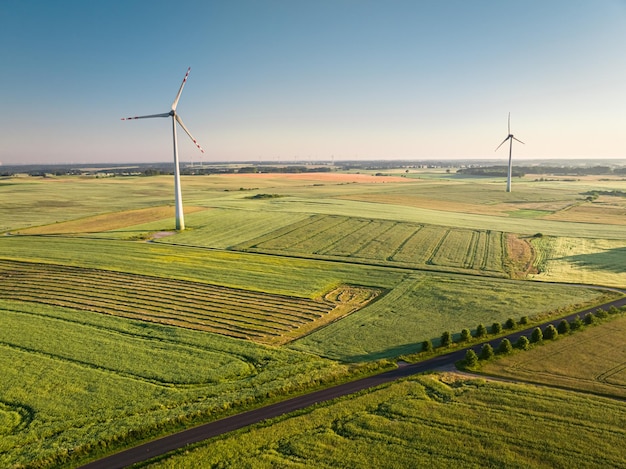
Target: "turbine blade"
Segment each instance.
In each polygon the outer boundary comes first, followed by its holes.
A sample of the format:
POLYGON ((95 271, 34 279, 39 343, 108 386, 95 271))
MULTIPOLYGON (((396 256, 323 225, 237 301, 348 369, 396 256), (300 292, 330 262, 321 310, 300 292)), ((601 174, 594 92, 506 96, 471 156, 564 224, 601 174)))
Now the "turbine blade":
POLYGON ((205 152, 204 151, 193 136, 191 134, 184 124, 182 120, 178 114, 175 114, 175 118, 176 120, 191 139, 197 147, 203 154, 205 152))
POLYGON ((510 111, 508 114, 508 132, 509 136, 511 134, 510 123, 510 111))
POLYGON ((512 138, 520 143, 524 144, 525 143, 520 140, 514 137, 512 137, 512 138))
POLYGON ((511 138, 511 136, 507 136, 494 151, 497 151, 505 142, 511 138))
POLYGON ((125 118, 121 118, 121 120, 126 120, 141 119, 146 118, 165 117, 169 117, 170 115, 170 113, 161 113, 163 114, 158 114, 141 116, 129 117, 125 118))
POLYGON ((172 105, 171 110, 175 111, 179 100, 183 89, 189 75, 190 71, 190 67, 189 67, 181 84, 180 88, 172 105))

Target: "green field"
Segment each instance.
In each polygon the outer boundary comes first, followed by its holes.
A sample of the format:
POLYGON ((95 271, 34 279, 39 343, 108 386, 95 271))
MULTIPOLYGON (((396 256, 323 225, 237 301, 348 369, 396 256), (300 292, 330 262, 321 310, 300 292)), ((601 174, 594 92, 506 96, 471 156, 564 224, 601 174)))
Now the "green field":
POLYGON ((148 466, 158 468, 254 467, 259 468, 289 467, 310 468, 352 467, 383 468, 425 467, 440 468, 456 467, 473 468, 494 467, 521 468, 577 467, 581 468, 624 467, 626 462, 622 444, 626 434, 626 410, 620 401, 556 390, 548 390, 525 385, 489 382, 479 379, 460 379, 445 374, 419 377, 386 386, 380 389, 278 420, 272 424, 264 424, 201 444, 197 447, 148 466))
MULTIPOLYGON (((606 300, 608 292, 584 286, 553 284, 560 281, 626 287, 626 226, 619 216, 621 208, 602 199, 589 203, 581 194, 594 188, 622 190, 624 182, 587 181, 549 186, 522 180, 509 195, 494 181, 434 174, 414 174, 401 181, 335 174, 295 176, 261 174, 254 177, 231 175, 182 178, 188 230, 173 233, 172 177, 85 178, 80 177, 0 179, 0 273, 0 360, 4 374, 0 386, 0 466, 54 467, 67 459, 69 467, 90 452, 103 453, 141 438, 204 421, 336 381, 404 355, 416 353, 424 339, 436 342, 441 333, 528 316, 535 321, 606 300)), ((479 388, 542 403, 541 393, 476 383, 445 390, 462 407, 441 406, 462 416, 469 407, 462 400, 479 388)), ((419 400, 418 411, 403 409, 411 418, 438 403, 430 389, 441 385, 418 380, 388 388, 430 397, 419 400)), ((276 463, 296 464, 310 437, 304 434, 302 440, 289 436, 279 444, 276 463), (295 459, 283 459, 292 440, 295 459)), ((359 447, 387 440, 391 433, 363 441, 346 429, 345 437, 359 447)), ((447 418, 429 428, 455 430, 460 421, 447 418)), ((423 456, 395 449, 400 462, 423 456)), ((361 435, 369 425, 367 415, 352 428, 361 435)), ((493 436, 468 426, 477 442, 493 436)), ((483 456, 504 464, 496 452, 484 447, 483 456)), ((496 405, 479 392, 482 409, 496 405)), ((538 450, 532 448, 523 457, 536 462, 538 450)), ((555 465, 567 462, 563 453, 555 452, 555 465)), ((414 446, 415 440, 398 441, 398 447, 414 446)), ((270 467, 275 449, 269 449, 270 459, 258 459, 270 467)), ((376 419, 374 429, 394 424, 376 419)), ((321 423, 315 436, 329 432, 321 423)), ((621 462, 608 453, 607 463, 621 462)), ((334 437, 319 445, 335 445, 334 437)), ((596 416, 588 428, 597 429, 596 416)))
POLYGON ((157 434, 164 429, 222 415, 234 407, 248 406, 272 397, 301 391, 323 381, 331 381, 347 375, 348 367, 315 356, 197 331, 95 313, 20 301, 0 300, 2 323, 0 330, 0 360, 2 371, 0 385, 0 467, 55 467, 67 458, 84 456, 86 452, 114 446, 125 439, 157 434))

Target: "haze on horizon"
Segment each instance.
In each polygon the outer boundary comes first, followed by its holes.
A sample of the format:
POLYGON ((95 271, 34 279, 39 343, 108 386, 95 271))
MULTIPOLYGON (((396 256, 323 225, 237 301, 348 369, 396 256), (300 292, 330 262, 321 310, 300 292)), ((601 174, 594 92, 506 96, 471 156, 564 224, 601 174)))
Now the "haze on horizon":
POLYGON ((369 159, 507 159, 507 150, 493 151, 507 135, 506 118, 511 111, 512 133, 527 144, 514 146, 514 159, 557 158, 626 158, 626 61, 622 60, 626 34, 626 0, 568 0, 512 2, 445 0, 436 2, 417 0, 374 1, 324 0, 314 2, 233 0, 228 2, 119 0, 105 2, 9 0, 0 4, 0 36, 3 42, 0 93, 4 110, 0 118, 0 160, 1 164, 108 163, 171 161, 171 120, 158 119, 124 122, 121 117, 168 112, 188 65, 192 69, 177 110, 206 153, 202 155, 187 138, 178 138, 182 161, 291 161, 369 159))

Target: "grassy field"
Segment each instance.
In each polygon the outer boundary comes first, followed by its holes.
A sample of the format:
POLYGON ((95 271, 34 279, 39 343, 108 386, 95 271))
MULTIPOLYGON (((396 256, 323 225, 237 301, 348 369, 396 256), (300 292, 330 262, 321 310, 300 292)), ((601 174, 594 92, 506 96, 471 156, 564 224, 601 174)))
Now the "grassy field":
POLYGON ((0 296, 5 299, 68 307, 76 309, 218 333, 226 336, 270 344, 281 344, 295 339, 361 308, 383 292, 378 289, 341 285, 320 298, 312 299, 256 292, 199 283, 101 270, 46 264, 0 261, 0 296))
POLYGON ((195 449, 164 459, 147 467, 164 468, 254 467, 259 468, 289 467, 310 468, 352 467, 383 468, 425 467, 440 468, 458 467, 471 468, 496 467, 518 468, 589 467, 625 467, 626 463, 622 443, 626 435, 626 410, 620 401, 556 390, 549 390, 529 386, 467 379, 446 374, 419 377, 385 386, 381 389, 281 419, 273 424, 264 424, 201 444, 195 449))
POLYGON ((525 283, 439 274, 409 274, 387 294, 374 303, 355 314, 321 329, 290 344, 290 348, 318 354, 343 361, 365 361, 419 352, 422 340, 432 340, 436 343, 444 330, 458 334, 464 327, 474 331, 478 324, 490 325, 494 322, 504 323, 509 317, 517 320, 522 316, 528 316, 532 319, 563 315, 566 308, 597 302, 602 292, 591 289, 532 283, 525 283))
POLYGON ((622 316, 596 326, 586 328, 583 332, 560 336, 557 342, 535 347, 530 351, 503 358, 485 365, 481 370, 488 374, 579 390, 626 399, 626 349, 623 345, 626 332, 626 316, 622 316))
POLYGON ((569 237, 544 237, 532 239, 532 243, 537 255, 535 263, 540 273, 531 277, 536 280, 575 282, 612 286, 626 288, 626 247, 621 240, 593 239, 585 239, 569 237))
MULTIPOLYGON (((474 328, 480 323, 503 322, 510 317, 556 314, 563 313, 561 308, 600 300, 604 293, 593 289, 558 286, 540 283, 521 283, 502 280, 449 275, 430 272, 417 273, 405 270, 363 265, 215 250, 151 243, 54 237, 0 237, 4 259, 32 263, 56 264, 119 273, 107 275, 118 283, 128 283, 123 273, 150 277, 146 280, 156 284, 150 301, 142 308, 140 297, 132 289, 122 296, 127 315, 134 317, 160 316, 162 321, 172 321, 190 307, 177 306, 169 314, 158 305, 165 305, 177 282, 170 287, 167 279, 193 283, 199 297, 212 286, 243 290, 247 296, 281 295, 288 297, 281 308, 288 309, 288 303, 300 303, 321 298, 341 285, 356 285, 389 291, 369 306, 352 315, 309 334, 291 345, 298 349, 346 361, 366 361, 414 352, 417 344, 424 340, 438 337, 443 330, 460 331, 463 327, 474 328)), ((85 292, 84 307, 89 308, 89 296, 107 298, 122 295, 103 284, 96 287, 92 284, 85 292)), ((22 299, 30 301, 34 298, 27 292, 52 282, 43 275, 43 279, 32 288, 15 286, 15 294, 25 289, 22 299)), ((194 298, 186 287, 177 301, 194 298)), ((182 319, 189 320, 189 314, 199 316, 202 308, 196 306, 182 319)), ((122 307, 118 305, 106 311, 119 314, 122 307)), ((80 269, 75 276, 78 286, 82 277, 80 269)), ((6 291, 10 293, 12 283, 7 283, 6 291)))
MULTIPOLYGON (((453 332, 511 318, 559 316, 569 309, 600 301, 604 293, 596 289, 497 278, 525 271, 524 257, 534 252, 535 279, 625 287, 624 256, 626 233, 619 204, 599 197, 590 203, 581 193, 594 189, 622 190, 625 183, 597 180, 548 184, 524 180, 508 195, 499 181, 420 173, 395 178, 361 174, 210 176, 182 178, 188 231, 173 234, 172 177, 86 178, 13 178, 0 180, 0 231, 21 234, 0 236, 0 359, 4 376, 0 383, 0 466, 27 465, 50 467, 91 450, 102 451, 123 442, 199 421, 348 376, 354 367, 340 362, 362 363, 414 353, 424 339, 437 339, 445 329, 453 332)), ((428 389, 441 387, 462 407, 440 407, 460 414, 470 407, 461 399, 473 393, 418 380, 399 391, 430 396, 425 407, 441 404, 428 389)), ((473 383, 457 389, 485 389, 518 399, 542 402, 539 394, 473 383)), ((366 440, 346 432, 355 443, 387 454, 373 443, 390 437, 384 430, 382 439, 366 440)), ((429 427, 454 431, 460 422, 446 419, 429 427)), ((302 450, 313 441, 289 436, 278 448, 302 441, 302 450)), ((484 447, 482 455, 500 463, 504 456, 484 447)), ((478 439, 492 438, 492 434, 461 426, 478 439)), ((399 464, 420 455, 398 452, 399 464)), ((539 450, 530 448, 523 455, 533 463, 539 450)), ((282 448, 275 461, 281 465, 299 462, 283 458, 282 448)), ((368 416, 354 427, 359 434, 368 426, 368 416)), ((556 451, 555 465, 570 461, 556 451)), ((397 449, 416 442, 399 440, 397 449)), ((480 408, 491 408, 493 401, 485 400, 480 408)), ((588 428, 598 429, 594 416, 588 428)), ((620 462, 609 454, 607 463, 620 462)))
POLYGON ((98 449, 103 450, 127 439, 158 433, 162 429, 204 419, 216 418, 236 406, 248 406, 272 397, 301 391, 323 381, 332 381, 348 374, 348 367, 315 356, 198 331, 84 311, 24 302, 0 300, 2 323, 0 330, 0 365, 3 373, 0 382, 0 467, 55 467, 64 460, 98 449))

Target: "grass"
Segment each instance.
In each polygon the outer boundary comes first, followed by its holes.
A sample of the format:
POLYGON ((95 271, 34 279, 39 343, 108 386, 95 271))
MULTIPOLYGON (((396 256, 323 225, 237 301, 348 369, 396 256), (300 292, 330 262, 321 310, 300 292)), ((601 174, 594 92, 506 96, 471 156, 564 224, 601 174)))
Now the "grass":
POLYGON ((416 353, 424 339, 437 342, 442 332, 448 330, 457 333, 466 328, 474 330, 479 323, 489 325, 495 322, 503 323, 510 317, 517 319, 523 316, 539 319, 564 315, 567 310, 600 301, 604 293, 592 289, 535 283, 525 283, 440 274, 414 273, 408 275, 388 293, 374 303, 355 314, 327 326, 290 344, 290 348, 349 362, 367 361, 416 353))
POLYGON ((496 467, 520 468, 535 467, 623 467, 626 461, 622 446, 626 433, 624 425, 626 410, 621 402, 592 396, 520 385, 459 378, 448 374, 418 377, 395 383, 374 391, 338 401, 215 439, 148 465, 155 468, 238 467, 270 468, 275 467, 366 467, 370 468, 409 467, 447 468, 453 466, 469 468, 496 467))
POLYGON ((626 333, 626 316, 622 316, 592 327, 588 327, 583 331, 560 336, 556 342, 548 342, 544 345, 534 347, 529 351, 520 353, 485 364, 480 371, 489 374, 556 386, 626 399, 626 350, 623 346, 623 339, 626 333))
POLYGON ((0 365, 2 372, 0 383, 0 467, 56 467, 69 458, 79 457, 89 451, 109 449, 126 440, 156 434, 165 429, 217 417, 236 407, 245 408, 274 396, 283 396, 315 386, 321 382, 345 378, 349 373, 348 367, 308 354, 266 346, 207 333, 88 312, 24 302, 0 300, 2 323, 0 330, 0 365))
POLYGON ((0 260, 0 274, 4 279, 0 284, 0 293, 3 298, 60 306, 147 321, 218 333, 232 337, 271 344, 281 344, 295 339, 361 308, 380 294, 380 290, 342 285, 322 298, 312 299, 227 288, 201 283, 127 274, 117 272, 46 264, 22 263, 0 260))
POLYGON ((435 270, 468 271, 474 273, 504 277, 509 275, 506 249, 502 239, 505 233, 482 230, 470 230, 386 220, 326 215, 315 215, 237 245, 232 249, 259 252, 281 253, 313 258, 338 258, 361 263, 370 262, 382 265, 410 267, 435 270))
MULTIPOLYGON (((524 272, 528 245, 521 235, 545 234, 534 239, 539 279, 624 286, 623 252, 626 233, 618 208, 601 203, 580 205, 580 193, 600 187, 617 191, 623 183, 591 181, 548 184, 517 180, 513 194, 504 193, 502 182, 455 178, 379 182, 381 178, 262 175, 255 177, 233 176, 183 177, 183 194, 188 211, 186 231, 143 243, 157 232, 172 230, 172 178, 16 178, 0 181, 0 232, 30 232, 31 236, 0 236, 2 271, 0 350, 0 466, 52 467, 92 451, 105 452, 120 445, 318 386, 346 378, 353 368, 330 360, 362 363, 414 353, 422 340, 439 338, 442 333, 523 316, 557 316, 574 307, 599 301, 605 294, 594 289, 436 272, 432 270, 462 271, 497 276, 510 274, 511 252, 520 258, 516 270, 524 272), (274 332, 294 342, 278 348, 187 328, 211 321, 239 329, 243 336, 263 335, 270 342, 274 332), (385 292, 365 308, 316 330, 299 310, 326 304, 314 313, 334 319, 328 309, 347 315, 367 299, 372 290, 385 292), (176 318, 184 328, 149 321, 171 322, 176 318), (33 274, 15 266, 37 265, 33 274), (511 211, 532 216, 526 219, 508 216, 511 211), (606 216, 612 224, 591 223, 606 216), (255 198, 256 194, 275 194, 281 197, 255 198)), ((370 411, 346 410, 348 416, 329 429, 322 424, 301 440, 287 432, 276 448, 269 442, 255 463, 271 466, 301 463, 311 452, 328 455, 332 467, 343 443, 353 442, 354 461, 399 461, 399 466, 448 461, 452 434, 466 435, 465 443, 480 446, 480 460, 504 466, 520 457, 536 463, 539 451, 534 442, 521 453, 496 451, 489 442, 516 447, 521 442, 500 429, 521 424, 525 436, 534 417, 558 436, 555 417, 578 411, 579 400, 569 409, 561 396, 545 398, 524 387, 496 387, 486 383, 457 386, 419 380, 386 397, 388 402, 416 404, 412 396, 427 396, 416 409, 420 417, 449 411, 459 416, 427 421, 427 427, 394 426, 404 411, 415 421, 414 409, 407 408, 382 421, 370 411), (557 402, 557 407, 510 424, 503 421, 513 413, 511 404, 489 416, 498 433, 477 417, 497 406, 506 401, 523 399, 525 409, 557 402), (421 459, 432 448, 442 448, 437 458, 421 459), (430 438, 433 446, 419 446, 420 439, 430 438), (462 400, 473 395, 480 405, 462 400), (472 415, 482 426, 472 426, 472 415)), ((623 464, 595 437, 589 437, 591 463, 623 464)), ((564 452, 557 449, 545 465, 569 465, 564 452)), ((598 413, 587 426, 596 432, 602 417, 598 413)), ((469 456, 464 456, 468 466, 480 464, 469 456)), ((550 444, 570 444, 568 437, 550 444)), ((384 408, 385 397, 372 408, 384 408)))
POLYGON ((626 242, 619 240, 591 239, 568 237, 541 237, 532 240, 532 244, 537 254, 536 266, 540 273, 532 277, 537 280, 548 281, 562 281, 574 283, 578 282, 583 283, 612 286, 622 288, 626 288, 626 242))

